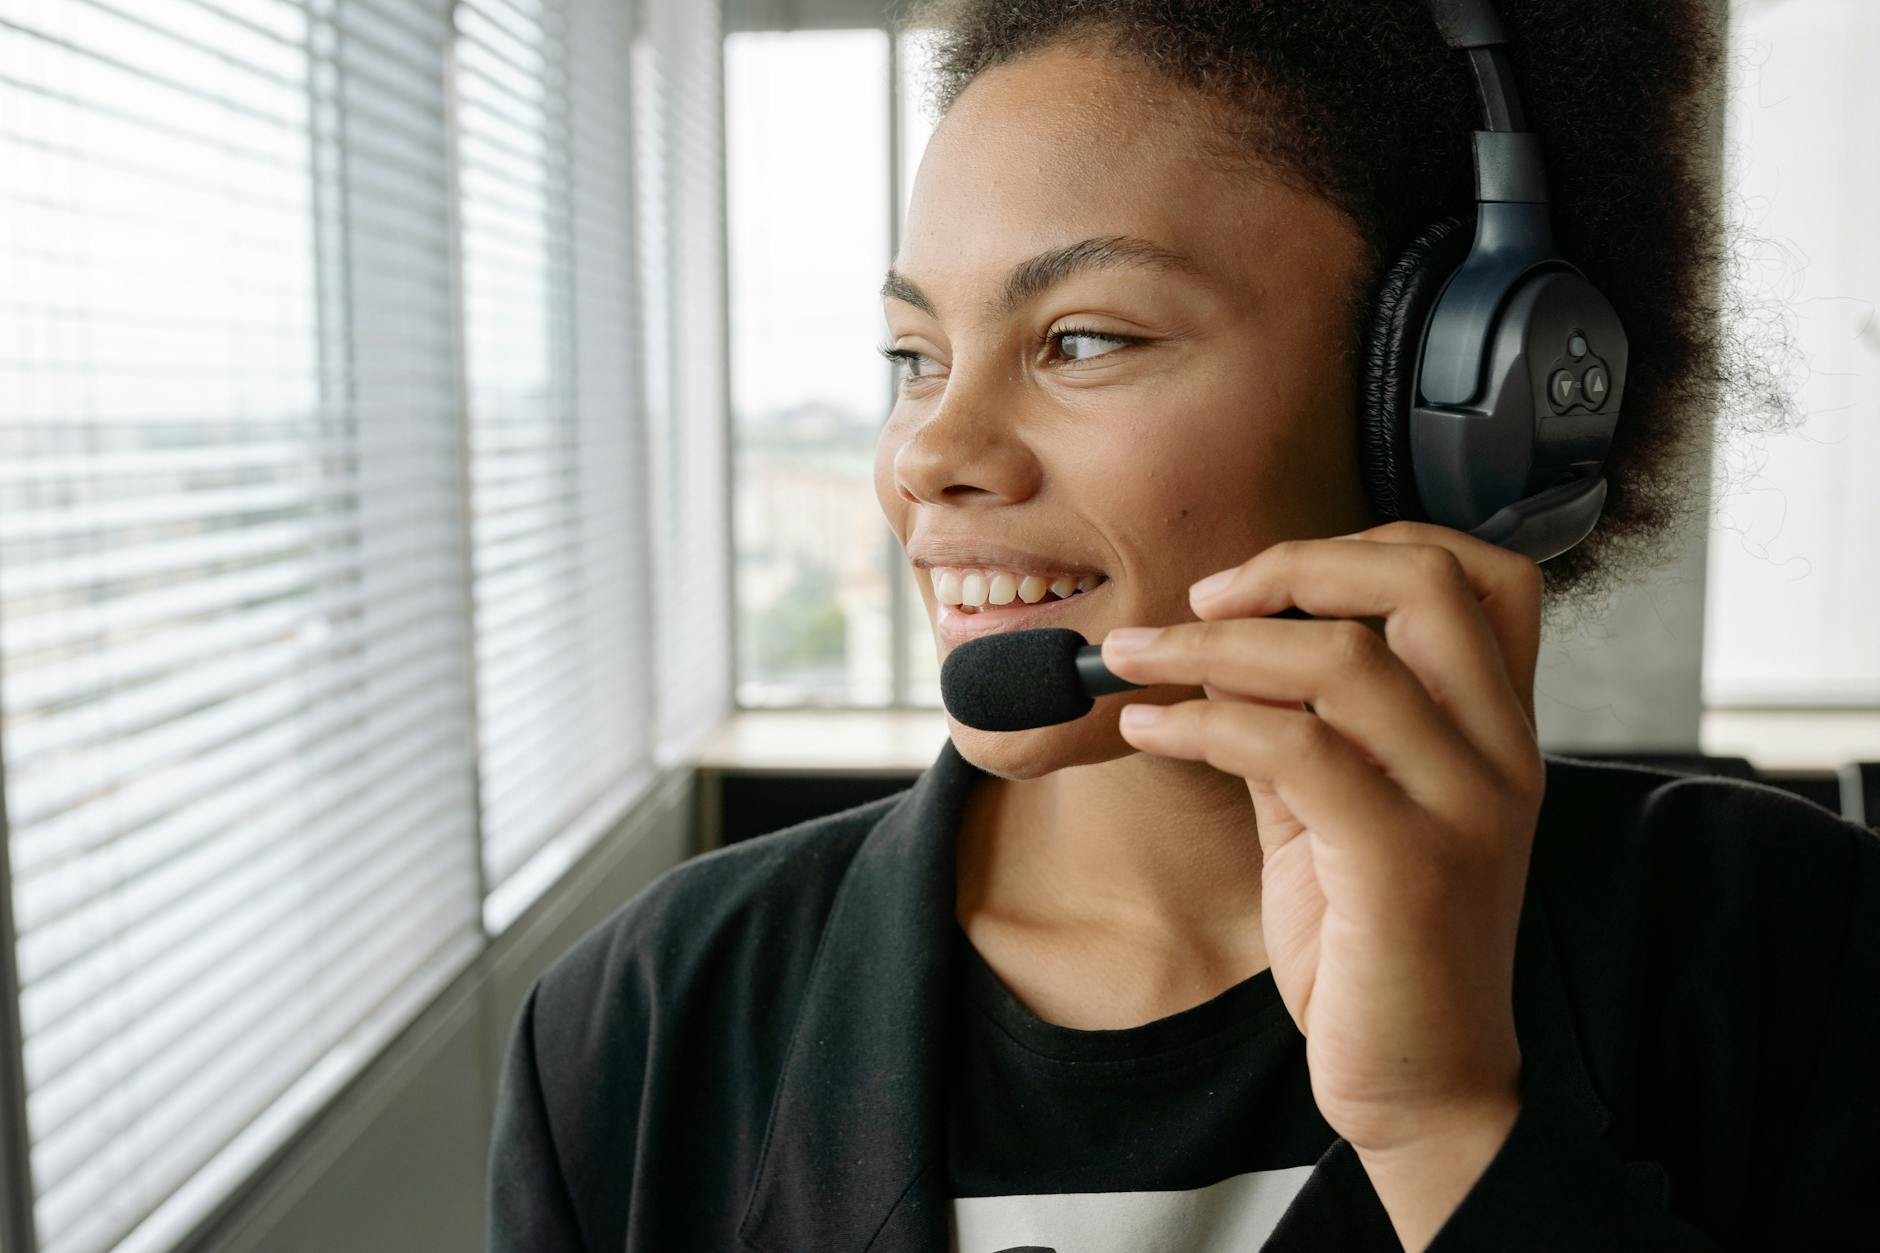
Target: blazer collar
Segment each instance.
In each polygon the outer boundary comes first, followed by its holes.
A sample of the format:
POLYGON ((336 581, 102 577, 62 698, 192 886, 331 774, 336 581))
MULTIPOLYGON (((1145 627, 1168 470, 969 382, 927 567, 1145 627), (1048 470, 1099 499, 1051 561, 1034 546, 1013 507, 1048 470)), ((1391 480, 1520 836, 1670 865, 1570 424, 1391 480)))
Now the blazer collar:
POLYGON ((746 1244, 765 1253, 946 1249, 944 1070, 956 892, 955 838, 972 784, 985 774, 963 758, 949 737, 935 761, 863 839, 838 889, 818 947, 767 1129, 758 1172, 739 1231, 746 1244))
MULTIPOLYGON (((963 758, 949 738, 934 761, 865 836, 840 884, 818 945, 740 1228, 741 1240, 760 1253, 903 1251, 945 1253, 948 1236, 944 1091, 956 889, 955 839, 973 783, 986 774, 963 758)), ((1527 1067, 1602 1133, 1612 1117, 1588 1074, 1536 876, 1531 863, 1518 930, 1514 994, 1517 1029, 1527 1067)), ((1268 1253, 1371 1248, 1360 1232, 1375 1232, 1379 1249, 1398 1245, 1350 1145, 1340 1138, 1322 1157, 1266 1246, 1268 1253)), ((1545 815, 1535 839, 1548 838, 1545 815)))

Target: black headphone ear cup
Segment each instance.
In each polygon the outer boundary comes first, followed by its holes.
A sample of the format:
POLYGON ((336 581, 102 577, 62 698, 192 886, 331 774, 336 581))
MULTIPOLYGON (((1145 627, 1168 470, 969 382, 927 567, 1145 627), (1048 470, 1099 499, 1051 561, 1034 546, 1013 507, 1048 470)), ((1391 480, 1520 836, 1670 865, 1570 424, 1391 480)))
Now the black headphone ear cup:
POLYGON ((1413 380, 1425 324, 1436 296, 1469 254, 1476 228, 1472 211, 1441 218, 1417 234, 1384 271, 1373 296, 1357 373, 1358 460, 1370 503, 1386 519, 1428 520, 1415 483, 1409 443, 1409 414, 1414 399, 1413 380))

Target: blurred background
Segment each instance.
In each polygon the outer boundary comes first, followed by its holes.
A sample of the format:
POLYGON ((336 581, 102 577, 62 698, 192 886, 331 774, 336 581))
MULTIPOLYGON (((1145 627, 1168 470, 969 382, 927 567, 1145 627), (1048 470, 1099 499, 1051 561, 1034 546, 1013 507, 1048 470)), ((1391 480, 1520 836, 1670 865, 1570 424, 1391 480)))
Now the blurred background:
MULTIPOLYGON (((920 32, 891 37, 884 4, 841 0, 0 0, 0 925, 0 1252, 481 1248, 489 1109, 508 1028, 527 983, 581 934, 681 857, 902 787, 945 738, 928 624, 870 484, 873 439, 892 401, 879 292, 927 134, 920 32)), ((1735 0, 1729 90, 1715 102, 1717 193, 1758 241, 1731 264, 1736 306, 1793 349, 1804 427, 1718 448, 1709 518, 1604 617, 1546 641, 1537 698, 1545 747, 1760 778, 1880 824, 1880 421, 1880 234, 1874 231, 1880 8, 1865 0, 1735 0)))

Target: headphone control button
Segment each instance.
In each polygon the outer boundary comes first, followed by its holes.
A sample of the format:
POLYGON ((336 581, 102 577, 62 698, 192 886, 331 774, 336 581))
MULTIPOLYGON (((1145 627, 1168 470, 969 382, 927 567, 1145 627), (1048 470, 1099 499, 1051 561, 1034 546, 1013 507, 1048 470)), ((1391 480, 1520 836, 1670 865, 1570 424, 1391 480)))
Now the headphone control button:
POLYGON ((1551 402, 1556 409, 1564 409, 1573 403, 1578 385, 1572 373, 1564 369, 1554 371, 1549 380, 1549 394, 1551 402))
POLYGON ((1576 361, 1585 356, 1588 350, 1588 344, 1584 337, 1576 333, 1569 338, 1568 345, 1568 350, 1571 357, 1576 361))
POLYGON ((1596 407, 1606 398, 1609 386, 1607 372, 1603 367, 1595 365, 1587 369, 1583 374, 1580 385, 1587 400, 1596 407))

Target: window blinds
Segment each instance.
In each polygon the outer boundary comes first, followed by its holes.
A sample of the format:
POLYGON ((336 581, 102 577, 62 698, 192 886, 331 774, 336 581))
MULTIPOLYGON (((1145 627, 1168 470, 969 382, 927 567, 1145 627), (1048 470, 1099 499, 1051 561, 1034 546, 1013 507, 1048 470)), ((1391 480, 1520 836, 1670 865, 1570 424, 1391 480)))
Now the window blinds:
POLYGON ((34 1215, 40 1248, 57 1252, 165 1246, 204 1201, 200 1181, 281 1121, 277 1112, 335 1077, 326 1062, 395 1026, 474 954, 479 943, 461 434, 454 366, 444 129, 445 0, 0 0, 0 755, 5 765, 34 1215))
POLYGON ((700 0, 0 0, 0 722, 36 1247, 62 1253, 170 1248, 351 1076, 640 793, 655 746, 694 735, 727 708, 717 4, 700 0))
POLYGON ((647 730, 644 545, 645 499, 634 388, 631 202, 630 11, 606 0, 464 0, 455 8, 457 111, 472 481, 483 851, 486 882, 496 892, 573 824, 590 837, 596 827, 574 821, 586 810, 646 781, 647 730))
POLYGON ((659 661, 654 688, 658 745, 663 759, 678 758, 731 707, 727 351, 723 145, 723 16, 718 3, 650 5, 635 49, 640 230, 647 359, 649 499, 653 518, 653 616, 659 661))

